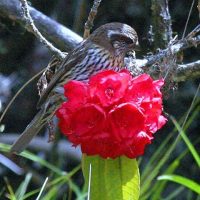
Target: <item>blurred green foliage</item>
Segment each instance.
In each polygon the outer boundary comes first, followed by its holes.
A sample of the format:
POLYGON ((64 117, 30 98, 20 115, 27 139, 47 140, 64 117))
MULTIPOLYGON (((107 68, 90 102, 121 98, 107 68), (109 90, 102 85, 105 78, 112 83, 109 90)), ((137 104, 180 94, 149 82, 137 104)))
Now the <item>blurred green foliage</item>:
MULTIPOLYGON (((52 150, 47 154, 40 152, 32 154, 29 152, 23 152, 21 160, 26 172, 24 176, 19 176, 4 167, 0 165, 0 199, 4 199, 6 193, 8 199, 34 199, 38 196, 46 177, 50 177, 42 193, 42 199, 48 200, 53 199, 85 199, 85 193, 79 163, 67 159, 52 150)), ((181 139, 175 144, 178 133, 182 135, 180 129, 176 129, 170 119, 168 125, 156 134, 153 144, 148 147, 144 156, 139 159, 140 163, 141 177, 142 181, 141 200, 165 200, 175 199, 180 200, 200 200, 197 194, 187 189, 183 186, 164 180, 156 181, 158 176, 164 174, 174 174, 189 178, 199 184, 199 167, 187 146, 181 139)), ((35 74, 47 65, 49 60, 52 55, 40 44, 34 36, 29 33, 22 27, 8 19, 0 17, 0 74, 9 75, 13 73, 17 74, 18 80, 12 90, 13 95, 28 80, 35 74)), ((95 22, 94 29, 105 23, 115 21, 126 23, 134 27, 138 33, 140 43, 142 50, 137 56, 141 58, 149 52, 153 52, 153 45, 149 40, 149 28, 152 23, 151 14, 151 0, 110 0, 108 1, 103 1, 99 9, 95 22)), ((82 35, 85 22, 93 1, 89 0, 31 0, 30 4, 39 10, 82 35)), ((32 118, 36 111, 37 94, 35 81, 26 88, 15 101, 6 116, 3 122, 5 125, 5 132, 21 132, 32 118)), ((165 102, 165 111, 179 120, 180 127, 193 99, 199 80, 191 80, 183 83, 179 83, 177 90, 171 92, 170 96, 165 102)), ((184 0, 174 0, 169 2, 169 6, 172 22, 173 34, 181 38, 192 1, 184 0)), ((195 150, 200 149, 199 136, 200 106, 199 93, 188 118, 183 130, 189 139, 189 143, 193 144, 195 150)), ((183 62, 185 63, 194 61, 199 59, 199 47, 197 48, 192 48, 183 52, 183 62)), ((195 5, 187 29, 187 34, 199 23, 198 12, 195 5)), ((9 147, 0 143, 0 153, 8 151, 9 147)))

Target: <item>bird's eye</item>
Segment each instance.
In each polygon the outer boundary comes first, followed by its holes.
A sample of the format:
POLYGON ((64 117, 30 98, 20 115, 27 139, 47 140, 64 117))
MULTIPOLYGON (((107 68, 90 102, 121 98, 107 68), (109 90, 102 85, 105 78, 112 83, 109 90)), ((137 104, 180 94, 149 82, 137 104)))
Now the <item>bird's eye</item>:
POLYGON ((134 41, 130 38, 126 36, 119 34, 113 34, 112 36, 111 34, 111 38, 110 36, 114 49, 116 45, 117 47, 116 42, 119 46, 120 43, 125 43, 129 45, 134 43, 134 41))
POLYGON ((116 40, 112 42, 112 46, 116 49, 118 49, 120 46, 120 41, 119 41, 116 40))
POLYGON ((126 44, 133 44, 133 40, 131 38, 127 37, 123 37, 123 42, 124 40, 126 44))

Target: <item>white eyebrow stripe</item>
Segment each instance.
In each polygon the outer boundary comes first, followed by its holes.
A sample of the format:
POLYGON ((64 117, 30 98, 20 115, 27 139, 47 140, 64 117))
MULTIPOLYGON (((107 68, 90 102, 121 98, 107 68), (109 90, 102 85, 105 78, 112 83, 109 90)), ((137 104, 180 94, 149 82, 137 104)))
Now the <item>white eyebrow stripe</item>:
POLYGON ((118 34, 119 34, 119 32, 111 30, 109 30, 107 34, 107 35, 110 39, 111 35, 118 34))
POLYGON ((123 33, 127 31, 127 25, 123 24, 122 29, 122 31, 123 33))

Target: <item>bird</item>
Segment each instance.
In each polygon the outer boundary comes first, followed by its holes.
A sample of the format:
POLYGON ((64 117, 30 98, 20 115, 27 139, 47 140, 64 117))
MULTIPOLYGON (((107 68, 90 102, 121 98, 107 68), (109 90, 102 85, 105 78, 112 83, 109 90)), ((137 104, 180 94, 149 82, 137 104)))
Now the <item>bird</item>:
POLYGON ((107 70, 112 69, 118 71, 125 68, 125 64, 124 59, 127 53, 135 50, 139 46, 137 33, 132 27, 126 24, 117 22, 112 22, 103 25, 98 28, 87 38, 77 45, 77 47, 69 53, 59 65, 54 75, 52 75, 51 79, 47 85, 42 90, 40 93, 40 98, 37 107, 40 109, 33 119, 16 141, 14 143, 11 148, 11 152, 15 154, 21 153, 28 145, 33 138, 34 138, 44 125, 51 121, 56 111, 59 107, 65 100, 63 93, 63 87, 69 80, 86 81, 88 80, 90 76, 102 70, 107 70))

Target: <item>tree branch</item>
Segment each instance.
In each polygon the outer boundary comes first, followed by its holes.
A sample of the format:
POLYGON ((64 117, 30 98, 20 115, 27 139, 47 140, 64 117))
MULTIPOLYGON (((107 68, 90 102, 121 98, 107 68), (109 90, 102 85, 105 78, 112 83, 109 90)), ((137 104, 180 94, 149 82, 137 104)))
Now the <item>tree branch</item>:
POLYGON ((101 0, 94 0, 93 5, 91 9, 87 20, 85 24, 84 37, 83 35, 84 39, 88 37, 90 35, 90 31, 93 27, 93 23, 96 15, 97 13, 98 7, 100 6, 101 0))
POLYGON ((156 62, 160 61, 162 59, 167 57, 171 55, 174 55, 181 51, 191 47, 195 47, 200 44, 200 34, 199 36, 192 38, 185 39, 177 41, 176 44, 172 45, 165 49, 160 51, 159 53, 151 56, 146 57, 147 63, 144 65, 149 66, 155 63, 156 62))
MULTIPOLYGON (((183 50, 192 47, 198 47, 196 46, 200 44, 200 35, 196 36, 195 36, 199 31, 200 33, 200 25, 198 25, 193 31, 186 36, 186 38, 172 42, 175 44, 169 44, 168 48, 161 50, 157 54, 145 57, 144 59, 128 59, 127 64, 127 68, 135 74, 139 74, 145 72, 150 74, 154 76, 155 75, 159 74, 158 71, 159 69, 155 66, 165 66, 165 72, 170 68, 172 64, 170 60, 171 60, 174 55, 183 50)), ((183 65, 179 65, 175 66, 175 69, 173 73, 173 77, 174 81, 182 81, 188 79, 197 78, 199 74, 200 69, 198 68, 196 64, 195 67, 191 68, 191 65, 187 64, 189 65, 184 65, 184 70, 181 66, 183 65)), ((198 65, 198 60, 197 63, 198 65)))
POLYGON ((177 82, 184 81, 190 79, 199 78, 200 76, 200 60, 198 60, 196 61, 191 63, 179 65, 178 66, 176 74, 175 81, 179 81, 177 82))
MULTIPOLYGON (((66 28, 60 24, 46 16, 32 7, 29 7, 31 14, 36 25, 42 34, 49 40, 55 43, 57 47, 65 51, 68 51, 76 47, 77 44, 82 41, 82 38, 76 34, 72 31, 66 28)), ((165 49, 161 51, 154 55, 148 56, 143 59, 136 59, 128 58, 127 68, 132 71, 138 70, 140 73, 144 71, 148 71, 153 64, 158 63, 162 63, 163 59, 167 59, 169 56, 174 55, 183 50, 192 47, 196 46, 200 44, 200 35, 195 36, 200 30, 200 25, 198 25, 193 31, 186 36, 186 38, 180 40, 174 41, 165 49)), ((0 15, 6 17, 23 25, 24 26, 26 25, 26 21, 22 18, 21 9, 19 1, 15 0, 0 0, 0 15)), ((181 81, 198 77, 200 72, 199 61, 190 64, 182 65, 178 65, 174 77, 175 81, 181 81)))
MULTIPOLYGON (((82 40, 82 38, 78 35, 69 29, 60 24, 33 8, 33 7, 29 6, 30 13, 35 23, 35 24, 45 38, 55 44, 56 47, 63 51, 67 52, 75 48, 82 40)), ((24 19, 20 3, 18 0, 0 0, 0 16, 9 18, 13 21, 15 21, 19 23, 29 31, 30 31, 26 25, 26 20, 24 19)))
MULTIPOLYGON (((176 71, 174 75, 174 81, 176 82, 180 82, 192 79, 200 78, 200 60, 198 60, 196 61, 191 63, 179 65, 177 65, 177 67, 176 71)), ((142 69, 148 61, 144 59, 145 60, 140 59, 136 59, 134 62, 134 64, 132 65, 129 63, 127 68, 135 74, 140 74, 144 72, 145 71, 153 71, 147 73, 152 74, 156 73, 156 70, 150 70, 149 68, 144 70, 142 69), (134 67, 136 66, 141 66, 139 67, 134 67)))
POLYGON ((169 12, 168 5, 168 0, 153 0, 151 1, 152 5, 151 7, 152 13, 152 18, 153 32, 153 36, 154 40, 155 48, 165 48, 172 39, 172 38, 171 17, 169 12))
POLYGON ((46 39, 40 32, 35 25, 33 20, 30 14, 27 1, 25 0, 20 0, 20 1, 22 5, 23 17, 25 18, 26 22, 26 26, 30 32, 31 32, 38 38, 40 42, 50 50, 53 54, 60 59, 64 59, 66 55, 67 54, 62 53, 60 50, 55 47, 47 40, 46 39))

